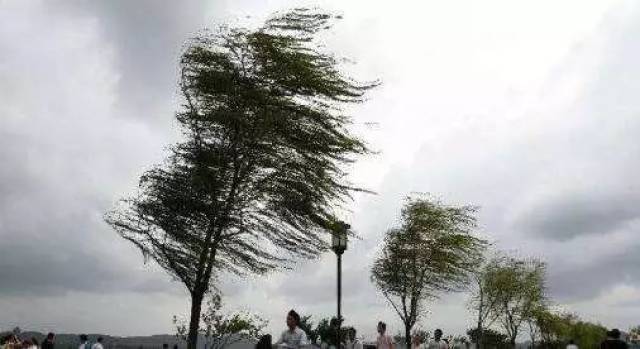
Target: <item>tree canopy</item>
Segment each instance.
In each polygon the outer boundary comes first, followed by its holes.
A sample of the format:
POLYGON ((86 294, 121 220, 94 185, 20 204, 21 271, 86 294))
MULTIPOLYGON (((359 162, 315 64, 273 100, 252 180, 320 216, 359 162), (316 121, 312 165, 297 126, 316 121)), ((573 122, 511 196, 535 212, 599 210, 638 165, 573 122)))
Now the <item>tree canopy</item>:
POLYGON ((382 249, 374 262, 371 272, 371 280, 387 299, 398 314, 405 325, 405 337, 410 338, 411 330, 425 310, 425 300, 439 296, 442 292, 460 291, 466 287, 470 274, 480 262, 487 242, 471 234, 476 227, 475 206, 449 206, 423 196, 408 197, 401 212, 401 225, 387 232, 382 249))
POLYGON ((546 264, 536 259, 520 259, 512 257, 504 257, 494 262, 492 266, 484 276, 484 283, 487 288, 487 293, 493 297, 491 312, 504 330, 512 346, 515 346, 516 339, 523 325, 533 318, 536 310, 546 306, 547 301, 545 284, 546 270, 546 264))
POLYGON ((325 234, 334 226, 336 211, 359 188, 346 181, 345 166, 369 151, 365 143, 349 131, 351 117, 344 112, 344 105, 362 102, 366 94, 376 83, 360 83, 341 72, 338 58, 322 50, 317 38, 319 33, 330 28, 334 17, 318 10, 294 9, 273 15, 258 29, 222 27, 212 31, 205 31, 188 42, 180 60, 182 107, 176 115, 183 134, 183 140, 171 147, 168 159, 142 174, 138 194, 124 200, 106 216, 107 222, 119 233, 185 285, 191 294, 192 301, 189 348, 195 348, 201 303, 214 274, 224 270, 234 273, 263 273, 289 264, 297 258, 311 258, 327 248, 325 234))

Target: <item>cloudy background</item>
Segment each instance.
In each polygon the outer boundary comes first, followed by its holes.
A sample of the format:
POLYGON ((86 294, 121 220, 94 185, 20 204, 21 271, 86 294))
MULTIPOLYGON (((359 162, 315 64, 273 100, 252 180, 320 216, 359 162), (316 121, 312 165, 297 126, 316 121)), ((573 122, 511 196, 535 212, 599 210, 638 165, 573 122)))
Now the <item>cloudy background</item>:
MULTIPOLYGON (((344 14, 344 19, 326 39, 332 49, 359 62, 346 68, 358 76, 381 79, 385 84, 371 95, 371 102, 355 110, 356 128, 381 154, 363 159, 352 171, 354 179, 379 194, 358 197, 352 206, 352 224, 363 239, 353 242, 344 257, 344 312, 348 322, 372 337, 376 320, 387 320, 393 333, 400 330, 399 321, 368 281, 368 269, 384 231, 395 224, 403 196, 414 191, 429 192, 451 203, 480 205, 480 232, 502 249, 548 261, 550 293, 559 306, 589 319, 625 329, 637 324, 640 311, 640 186, 640 97, 640 4, 635 1, 351 1, 324 1, 311 3, 344 14)), ((220 21, 250 23, 276 10, 304 3, 284 0, 188 1, 43 1, 0 0, 0 330, 15 326, 42 331, 110 333, 120 335, 171 333, 171 316, 187 312, 187 295, 183 288, 151 264, 144 265, 141 255, 106 226, 102 214, 119 198, 135 189, 139 174, 163 158, 164 148, 178 137, 172 115, 176 107, 176 65, 183 41, 199 30, 220 21)), ((285 311, 293 307, 316 318, 334 314, 335 258, 330 253, 291 272, 246 280, 224 276, 227 310, 250 309, 271 320, 270 331, 282 329, 285 311)), ((463 333, 473 322, 465 307, 467 295, 457 294, 438 299, 420 325, 428 330, 439 326, 449 333, 463 333)))

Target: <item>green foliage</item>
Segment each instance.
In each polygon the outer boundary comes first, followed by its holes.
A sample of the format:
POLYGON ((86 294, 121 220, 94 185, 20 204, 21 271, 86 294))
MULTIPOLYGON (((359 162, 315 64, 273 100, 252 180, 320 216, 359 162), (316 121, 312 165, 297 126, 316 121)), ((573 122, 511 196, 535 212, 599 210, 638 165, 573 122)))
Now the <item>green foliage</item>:
POLYGON ((311 315, 307 315, 305 316, 301 316, 299 325, 297 326, 300 328, 307 334, 307 336, 311 342, 311 343, 315 343, 318 337, 319 336, 317 331, 313 328, 314 324, 311 319, 311 315))
POLYGON ((314 332, 315 335, 322 340, 322 342, 338 347, 338 343, 342 343, 349 338, 355 339, 357 332, 355 328, 351 326, 342 326, 344 319, 338 321, 338 318, 334 316, 335 317, 329 318, 325 318, 320 320, 314 332), (338 333, 337 328, 340 324, 340 339, 338 339, 338 333))
MULTIPOLYGON (((200 328, 199 333, 204 336, 208 348, 215 349, 221 349, 227 346, 242 340, 257 340, 262 334, 262 332, 267 325, 267 321, 258 316, 247 313, 239 313, 228 315, 221 313, 222 304, 220 294, 216 292, 211 294, 210 298, 204 311, 201 315, 200 328)), ((188 328, 186 324, 175 316, 173 321, 176 326, 177 333, 177 337, 184 340, 188 340, 188 328)))
POLYGON ((607 329, 602 325, 576 319, 570 323, 569 330, 565 337, 566 340, 573 339, 580 348, 591 349, 599 348, 600 343, 606 336, 607 329))
POLYGON ((471 234, 476 225, 475 206, 448 206, 424 197, 409 197, 401 213, 401 226, 387 232, 382 250, 374 262, 371 273, 371 280, 387 299, 405 324, 405 337, 409 336, 413 327, 425 309, 425 300, 436 297, 443 292, 463 290, 468 282, 470 273, 475 269, 482 259, 482 254, 487 245, 485 241, 475 237, 471 234))
MULTIPOLYGON (((494 330, 486 328, 482 330, 481 342, 482 348, 494 348, 498 349, 507 348, 510 346, 506 335, 501 333, 494 330)), ((480 330, 476 328, 467 330, 467 334, 473 343, 477 343, 480 339, 480 330)))
POLYGON ((333 55, 320 50, 316 34, 331 27, 332 15, 307 9, 296 9, 272 16, 257 30, 224 27, 206 32, 188 42, 180 62, 183 108, 176 114, 184 139, 172 147, 167 161, 148 170, 141 178, 138 195, 121 201, 120 205, 106 215, 106 221, 123 237, 139 248, 146 258, 151 258, 187 287, 192 299, 189 348, 195 348, 201 302, 215 274, 226 270, 237 274, 264 273, 279 267, 287 267, 296 258, 311 258, 328 248, 326 236, 336 218, 336 213, 353 192, 361 189, 346 181, 345 166, 369 151, 364 142, 348 131, 352 119, 342 111, 347 104, 363 102, 365 95, 377 83, 360 83, 341 73, 338 61, 333 55))
POLYGON ((477 334, 473 342, 479 344, 478 348, 483 348, 484 341, 482 338, 483 330, 490 327, 497 320, 498 316, 494 310, 498 304, 498 298, 494 287, 488 283, 492 282, 490 276, 500 265, 502 257, 494 257, 486 262, 479 268, 472 273, 471 299, 468 305, 476 314, 476 328, 477 334))
POLYGON ((498 319, 513 346, 523 324, 533 318, 535 310, 546 305, 545 280, 546 264, 536 259, 522 260, 511 257, 504 257, 494 260, 490 269, 484 276, 487 293, 495 298, 491 311, 494 317, 498 319))

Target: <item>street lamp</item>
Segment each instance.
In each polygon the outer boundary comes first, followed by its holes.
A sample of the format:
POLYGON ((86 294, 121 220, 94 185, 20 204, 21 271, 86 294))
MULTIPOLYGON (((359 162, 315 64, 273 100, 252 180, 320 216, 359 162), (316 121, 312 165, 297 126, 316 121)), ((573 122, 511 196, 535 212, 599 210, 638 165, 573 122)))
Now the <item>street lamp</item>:
POLYGON ((338 323, 337 330, 337 337, 338 343, 335 344, 339 348, 341 340, 340 335, 340 329, 342 320, 341 313, 341 256, 347 248, 347 233, 350 228, 350 225, 341 221, 337 221, 333 227, 331 247, 337 257, 337 319, 338 323))

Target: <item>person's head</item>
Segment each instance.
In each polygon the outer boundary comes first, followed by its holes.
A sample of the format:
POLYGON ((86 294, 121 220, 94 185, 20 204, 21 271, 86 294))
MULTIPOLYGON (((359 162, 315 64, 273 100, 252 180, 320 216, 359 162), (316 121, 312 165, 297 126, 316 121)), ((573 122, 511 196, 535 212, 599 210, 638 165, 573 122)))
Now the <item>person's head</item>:
POLYGON ((55 334, 51 332, 50 331, 47 335, 46 339, 49 341, 53 341, 55 337, 55 334))
POLYGON ((419 335, 418 334, 414 334, 413 338, 412 339, 412 343, 415 345, 420 345, 421 343, 421 339, 419 335))
POLYGON ((32 336, 31 341, 34 344, 32 345, 39 346, 39 344, 38 340, 34 337, 33 338, 32 336))
POLYGON ((261 337, 256 345, 255 349, 271 349, 272 347, 272 339, 271 335, 267 334, 261 337))
POLYGON ((568 344, 572 345, 575 344, 574 340, 572 339, 570 339, 568 343, 568 344))
POLYGON ((377 326, 377 330, 380 335, 383 335, 386 331, 386 324, 384 322, 380 321, 379 321, 377 326))
POLYGON ((438 341, 441 339, 443 333, 441 329, 436 329, 434 332, 434 338, 437 342, 438 341))
POLYGON ((162 349, 167 349, 168 348, 168 344, 167 343, 163 343, 162 347, 164 348, 162 349))
POLYGON ((82 334, 78 337, 80 338, 80 342, 83 343, 87 341, 88 340, 88 336, 86 334, 82 334))
POLYGON ((97 340, 98 343, 102 344, 103 342, 103 337, 98 337, 97 340))
POLYGON ((288 327, 292 330, 296 328, 300 323, 300 317, 298 313, 294 310, 292 308, 287 315, 287 317, 286 322, 288 327))
POLYGON ((610 337, 614 339, 620 339, 621 333, 619 330, 620 329, 612 329, 610 332, 610 337))

